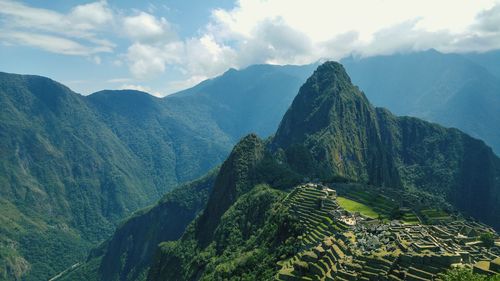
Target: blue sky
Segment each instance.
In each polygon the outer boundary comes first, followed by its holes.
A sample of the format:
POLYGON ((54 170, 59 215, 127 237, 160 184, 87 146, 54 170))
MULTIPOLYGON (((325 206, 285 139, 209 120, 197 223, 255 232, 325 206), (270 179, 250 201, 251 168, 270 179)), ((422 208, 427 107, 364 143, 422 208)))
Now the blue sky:
POLYGON ((72 0, 32 1, 0 0, 0 71, 47 76, 63 83, 79 93, 88 94, 98 90, 129 88, 140 89, 161 96, 189 87, 203 80, 221 74, 230 67, 241 68, 257 63, 290 64, 304 64, 323 59, 338 59, 351 55, 363 57, 384 54, 418 51, 433 48, 443 52, 483 52, 500 48, 500 5, 498 0, 457 1, 453 0, 430 1, 368 0, 341 1, 337 0, 294 0, 186 1, 78 1, 72 0))

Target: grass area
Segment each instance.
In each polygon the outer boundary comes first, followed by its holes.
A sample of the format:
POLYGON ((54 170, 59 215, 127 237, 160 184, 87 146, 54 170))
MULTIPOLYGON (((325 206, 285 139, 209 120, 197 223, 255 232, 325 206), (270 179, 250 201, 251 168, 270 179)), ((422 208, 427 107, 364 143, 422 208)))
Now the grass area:
POLYGON ((345 194, 338 194, 343 197, 359 203, 368 206, 375 212, 381 216, 381 218, 385 219, 389 218, 392 210, 398 206, 394 201, 380 194, 376 191, 360 188, 356 186, 350 186, 344 190, 345 194))
MULTIPOLYGON (((359 210, 354 211, 359 211, 364 215, 373 218, 381 218, 384 222, 393 219, 397 219, 407 224, 418 224, 420 221, 415 212, 409 208, 399 208, 397 201, 387 196, 380 194, 375 190, 365 189, 354 186, 349 186, 349 188, 343 190, 344 194, 341 194, 341 200, 349 200, 361 205, 362 205, 361 210, 368 208, 372 213, 365 214, 359 210), (395 214, 395 210, 399 209, 399 213, 395 214)), ((440 217, 443 215, 442 211, 438 211, 433 209, 434 210, 426 210, 429 215, 436 217, 440 217)), ((349 210, 349 205, 348 207, 343 207, 349 210)))
POLYGON ((338 196, 337 200, 340 206, 350 212, 358 212, 362 215, 371 218, 375 219, 379 217, 379 213, 374 210, 370 207, 364 204, 342 197, 338 196))
POLYGON ((476 263, 475 266, 483 270, 488 271, 490 266, 490 262, 486 261, 480 261, 476 263))

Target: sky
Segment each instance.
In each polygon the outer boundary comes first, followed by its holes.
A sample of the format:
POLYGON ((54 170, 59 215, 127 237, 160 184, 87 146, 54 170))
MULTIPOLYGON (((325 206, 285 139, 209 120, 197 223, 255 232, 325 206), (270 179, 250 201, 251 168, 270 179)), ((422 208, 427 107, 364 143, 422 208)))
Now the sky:
POLYGON ((500 49, 500 0, 352 0, 348 1, 328 0, 242 0, 238 1, 190 0, 145 1, 127 0, 78 1, 72 0, 30 1, 0 0, 0 71, 6 72, 47 76, 68 86, 75 91, 85 95, 104 89, 135 89, 145 91, 157 96, 164 96, 192 86, 204 80, 221 74, 230 68, 240 69, 252 64, 266 63, 275 64, 306 64, 328 59, 337 60, 347 56, 364 57, 421 51, 432 48, 447 53, 483 52, 500 49))

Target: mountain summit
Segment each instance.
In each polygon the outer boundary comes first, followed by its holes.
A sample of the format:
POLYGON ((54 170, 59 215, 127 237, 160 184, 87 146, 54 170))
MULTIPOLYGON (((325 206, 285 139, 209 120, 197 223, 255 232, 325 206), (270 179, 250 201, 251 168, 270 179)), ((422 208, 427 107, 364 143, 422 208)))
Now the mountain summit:
POLYGON ((274 139, 274 145, 287 150, 302 151, 312 157, 317 165, 306 169, 310 171, 315 170, 318 177, 335 176, 341 176, 378 185, 400 186, 396 171, 390 158, 385 157, 377 122, 377 118, 375 110, 370 104, 364 94, 357 87, 353 85, 343 66, 336 62, 327 62, 320 66, 301 88, 297 96, 281 122, 274 139))
POLYGON ((300 89, 298 94, 283 119, 276 134, 274 141, 282 147, 287 147, 294 143, 299 143, 305 141, 307 135, 314 134, 329 128, 333 125, 331 121, 340 121, 339 118, 348 118, 351 116, 344 116, 345 110, 369 110, 369 104, 363 93, 359 92, 355 86, 351 84, 351 80, 345 71, 342 65, 336 62, 327 62, 319 67, 300 89))

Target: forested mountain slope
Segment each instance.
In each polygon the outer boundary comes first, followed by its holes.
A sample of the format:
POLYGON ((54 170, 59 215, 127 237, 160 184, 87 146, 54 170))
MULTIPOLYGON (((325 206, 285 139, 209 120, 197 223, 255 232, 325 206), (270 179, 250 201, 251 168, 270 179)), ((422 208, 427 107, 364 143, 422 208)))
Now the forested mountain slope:
POLYGON ((129 90, 98 92, 89 96, 82 96, 45 77, 0 73, 0 104, 2 108, 0 119, 0 168, 2 223, 0 227, 0 280, 46 280, 84 257, 90 246, 108 237, 119 221, 136 210, 151 204, 176 185, 198 178, 217 165, 226 157, 232 146, 241 136, 252 131, 268 134, 274 130, 295 92, 312 70, 311 66, 256 66, 240 71, 232 70, 219 77, 204 82, 190 90, 161 99, 142 92, 129 90), (220 85, 231 84, 230 88, 220 85))

